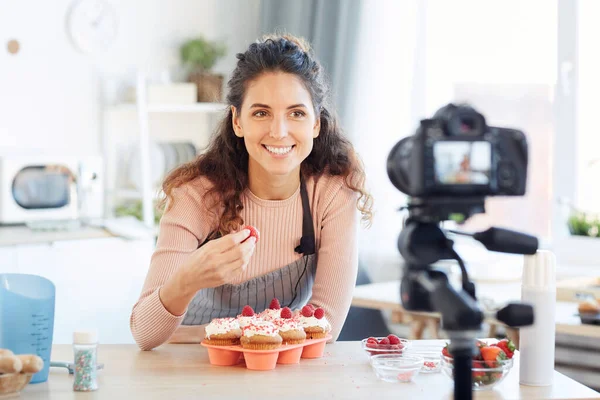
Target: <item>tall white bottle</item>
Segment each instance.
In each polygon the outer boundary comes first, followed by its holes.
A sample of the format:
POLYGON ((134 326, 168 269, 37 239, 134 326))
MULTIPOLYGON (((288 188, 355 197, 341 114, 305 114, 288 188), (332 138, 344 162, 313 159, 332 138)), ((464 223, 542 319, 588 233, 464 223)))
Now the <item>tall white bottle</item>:
POLYGON ((520 384, 534 386, 552 386, 554 371, 555 341, 556 278, 556 260, 554 254, 545 250, 540 250, 535 255, 525 256, 522 283, 522 302, 530 304, 534 307, 534 325, 520 329, 520 384))

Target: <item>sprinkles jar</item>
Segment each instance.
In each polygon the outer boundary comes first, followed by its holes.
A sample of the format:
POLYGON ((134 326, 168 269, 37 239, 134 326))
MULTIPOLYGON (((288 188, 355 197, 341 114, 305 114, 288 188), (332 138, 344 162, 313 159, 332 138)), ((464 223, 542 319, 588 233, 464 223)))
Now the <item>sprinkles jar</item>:
POLYGON ((96 332, 80 331, 74 332, 73 337, 74 361, 74 377, 73 390, 86 392, 90 391, 94 391, 98 389, 97 378, 97 350, 98 338, 96 332))

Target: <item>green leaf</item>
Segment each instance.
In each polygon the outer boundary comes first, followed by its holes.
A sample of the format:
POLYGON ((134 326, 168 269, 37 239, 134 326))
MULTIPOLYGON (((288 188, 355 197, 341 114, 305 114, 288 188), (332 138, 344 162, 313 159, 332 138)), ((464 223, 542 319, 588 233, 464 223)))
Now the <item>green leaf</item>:
POLYGON ((183 64, 187 65, 193 69, 198 70, 208 71, 213 68, 217 61, 226 54, 226 47, 223 43, 214 41, 214 42, 208 41, 201 37, 185 41, 180 48, 180 57, 183 64))

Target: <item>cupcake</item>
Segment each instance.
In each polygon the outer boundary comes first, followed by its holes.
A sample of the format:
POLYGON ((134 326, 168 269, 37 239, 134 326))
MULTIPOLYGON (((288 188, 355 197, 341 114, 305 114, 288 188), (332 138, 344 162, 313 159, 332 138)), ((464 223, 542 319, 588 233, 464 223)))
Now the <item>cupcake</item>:
POLYGON ((272 321, 276 319, 280 318, 281 308, 280 304, 278 299, 274 298, 270 303, 269 308, 265 310, 261 313, 259 314, 261 318, 268 321, 272 321))
POLYGON ((324 310, 321 308, 315 308, 311 305, 307 305, 303 307, 299 316, 299 323, 304 329, 307 339, 318 339, 326 337, 331 330, 331 326, 324 315, 324 310))
POLYGON ((578 304, 578 309, 579 313, 594 313, 592 314, 600 313, 600 304, 594 299, 589 298, 578 304))
POLYGON ((205 340, 208 345, 225 346, 238 345, 240 342, 240 338, 242 334, 239 324, 236 318, 214 318, 205 328, 205 340))
POLYGON ((306 334, 303 328, 299 324, 298 320, 292 316, 292 311, 287 306, 281 310, 280 317, 274 320, 273 322, 279 329, 279 334, 282 338, 284 344, 299 344, 304 342, 306 338, 306 334))
POLYGON ((280 337, 278 327, 270 321, 256 320, 244 328, 240 341, 243 348, 253 350, 271 350, 280 347, 282 340, 281 335, 280 337))
POLYGON ((241 329, 242 329, 258 319, 251 306, 247 305, 243 307, 243 309, 241 314, 237 316, 237 320, 239 324, 241 329))

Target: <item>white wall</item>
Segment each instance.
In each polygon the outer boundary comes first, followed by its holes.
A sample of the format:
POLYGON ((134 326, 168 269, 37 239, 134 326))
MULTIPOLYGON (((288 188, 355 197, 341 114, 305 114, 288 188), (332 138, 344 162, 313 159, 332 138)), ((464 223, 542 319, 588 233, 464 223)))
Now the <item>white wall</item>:
POLYGON ((178 71, 178 45, 186 38, 201 34, 210 39, 225 39, 230 53, 214 68, 219 72, 228 73, 234 66, 236 54, 257 36, 259 20, 259 1, 229 0, 223 3, 216 0, 173 0, 168 2, 159 0, 136 1, 132 0, 109 0, 119 16, 119 32, 115 44, 104 54, 91 55, 79 53, 70 43, 66 30, 66 17, 73 0, 24 0, 0 3, 0 148, 4 151, 17 149, 25 151, 34 147, 52 150, 71 150, 78 153, 100 153, 100 108, 101 84, 105 77, 132 78, 137 67, 158 75, 162 70, 178 71), (18 39, 22 50, 16 55, 9 54, 5 45, 11 39, 18 39))

